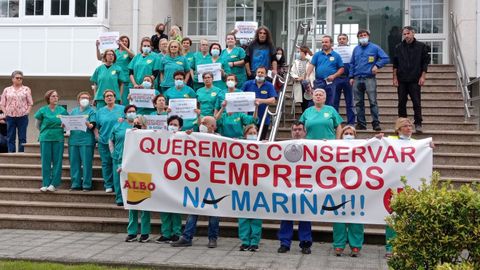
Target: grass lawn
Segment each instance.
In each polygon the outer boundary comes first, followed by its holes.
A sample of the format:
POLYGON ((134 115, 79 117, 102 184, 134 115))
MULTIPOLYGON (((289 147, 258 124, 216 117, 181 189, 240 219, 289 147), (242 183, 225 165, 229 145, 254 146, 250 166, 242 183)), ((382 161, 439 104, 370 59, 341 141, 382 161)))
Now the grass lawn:
POLYGON ((76 264, 70 265, 66 264, 43 262, 37 262, 14 260, 0 260, 0 269, 3 270, 114 270, 146 270, 150 268, 132 268, 122 267, 106 266, 102 266, 91 264, 76 264))

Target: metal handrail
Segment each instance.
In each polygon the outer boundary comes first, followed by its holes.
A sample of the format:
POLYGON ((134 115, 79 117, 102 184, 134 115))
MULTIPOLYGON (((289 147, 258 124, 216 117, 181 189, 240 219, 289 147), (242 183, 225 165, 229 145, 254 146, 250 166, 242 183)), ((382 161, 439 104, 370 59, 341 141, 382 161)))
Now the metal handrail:
POLYGON ((460 49, 460 47, 456 30, 456 25, 454 13, 450 11, 450 28, 449 30, 450 34, 452 47, 451 54, 451 59, 453 60, 457 75, 457 88, 461 88, 464 104, 464 115, 466 119, 471 117, 469 106, 470 106, 471 99, 468 87, 471 83, 470 78, 468 74, 462 52, 460 49))
MULTIPOLYGON (((258 134, 262 134, 264 128, 269 128, 264 126, 268 115, 272 117, 272 128, 269 137, 268 141, 273 141, 275 140, 282 113, 284 108, 284 102, 287 85, 290 77, 290 70, 294 56, 296 50, 292 50, 290 54, 290 59, 287 71, 282 88, 280 91, 275 111, 273 113, 270 109, 270 106, 267 105, 265 112, 263 115, 258 134)), ((292 48, 296 48, 297 44, 298 36, 301 30, 304 30, 304 34, 303 41, 305 43, 307 34, 310 28, 310 22, 305 23, 299 22, 292 48)), ((272 80, 274 84, 277 79, 281 81, 281 77, 277 73, 272 80)), ((260 140, 260 136, 258 136, 257 140, 260 140)))

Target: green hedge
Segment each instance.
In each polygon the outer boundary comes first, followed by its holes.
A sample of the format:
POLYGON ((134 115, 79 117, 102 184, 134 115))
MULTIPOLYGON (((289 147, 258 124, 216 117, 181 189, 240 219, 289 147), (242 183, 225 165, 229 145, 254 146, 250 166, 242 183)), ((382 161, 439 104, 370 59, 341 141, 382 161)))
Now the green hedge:
MULTIPOLYGON (((449 182, 440 182, 440 175, 434 171, 431 183, 427 184, 425 180, 419 190, 409 187, 404 178, 405 187, 404 191, 393 196, 392 203, 393 214, 387 218, 387 222, 397 233, 397 237, 392 241, 393 249, 393 255, 387 263, 391 268, 400 270, 413 269, 435 269, 440 265, 446 263, 456 265, 463 262, 470 263, 473 269, 480 269, 480 188, 479 184, 463 185, 456 189, 449 182)), ((471 269, 469 268, 438 268, 442 269, 471 269)))

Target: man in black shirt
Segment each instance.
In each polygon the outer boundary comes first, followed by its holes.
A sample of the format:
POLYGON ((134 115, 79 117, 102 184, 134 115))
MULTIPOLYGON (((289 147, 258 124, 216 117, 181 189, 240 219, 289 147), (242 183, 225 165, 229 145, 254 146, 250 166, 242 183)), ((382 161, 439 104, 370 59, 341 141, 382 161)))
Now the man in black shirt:
POLYGON ((398 116, 407 118, 407 112, 406 105, 409 95, 413 104, 415 129, 417 133, 422 133, 421 93, 421 86, 425 84, 427 70, 430 60, 429 49, 426 44, 420 42, 415 39, 415 30, 410 26, 405 26, 402 30, 403 41, 396 45, 394 53, 393 64, 393 85, 397 87, 398 91, 398 116))

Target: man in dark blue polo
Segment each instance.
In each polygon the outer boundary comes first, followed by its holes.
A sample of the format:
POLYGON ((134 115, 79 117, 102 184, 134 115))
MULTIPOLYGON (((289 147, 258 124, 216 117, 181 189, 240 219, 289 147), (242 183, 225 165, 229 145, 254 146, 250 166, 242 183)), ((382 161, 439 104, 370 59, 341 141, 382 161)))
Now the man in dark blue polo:
MULTIPOLYGON (((250 80, 245 82, 242 88, 243 91, 248 92, 255 92, 256 96, 256 101, 260 104, 258 107, 258 121, 257 125, 260 131, 260 126, 263 116, 266 112, 267 105, 274 105, 276 102, 277 94, 272 83, 266 81, 267 71, 266 67, 262 66, 257 68, 256 72, 256 76, 254 80, 250 80)), ((268 114, 261 134, 260 135, 260 140, 264 140, 266 137, 267 131, 270 124, 270 118, 268 114)))
POLYGON ((338 77, 343 74, 344 70, 343 66, 344 66, 341 56, 336 52, 332 50, 333 40, 332 36, 325 35, 322 39, 322 50, 314 54, 313 58, 307 68, 307 74, 306 78, 309 78, 315 67, 315 80, 313 84, 314 89, 320 88, 324 89, 327 95, 325 104, 332 106, 334 105, 335 87, 334 80, 338 77))

